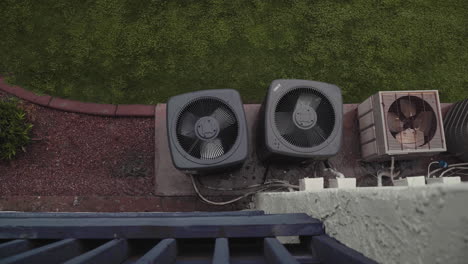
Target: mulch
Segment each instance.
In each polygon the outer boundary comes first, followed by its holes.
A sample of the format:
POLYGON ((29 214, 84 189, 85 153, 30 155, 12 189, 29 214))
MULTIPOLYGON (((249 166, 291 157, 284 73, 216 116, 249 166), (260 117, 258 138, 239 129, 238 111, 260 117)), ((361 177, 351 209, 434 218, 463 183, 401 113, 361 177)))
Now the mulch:
MULTIPOLYGON (((57 195, 113 196, 132 195, 144 196, 154 194, 154 118, 119 118, 103 117, 59 111, 22 101, 20 105, 27 113, 27 117, 34 126, 32 130, 33 142, 26 147, 26 153, 20 153, 15 160, 8 162, 0 161, 0 195, 4 196, 13 195, 57 195)), ((8 96, 4 93, 0 92, 0 97, 8 96)))

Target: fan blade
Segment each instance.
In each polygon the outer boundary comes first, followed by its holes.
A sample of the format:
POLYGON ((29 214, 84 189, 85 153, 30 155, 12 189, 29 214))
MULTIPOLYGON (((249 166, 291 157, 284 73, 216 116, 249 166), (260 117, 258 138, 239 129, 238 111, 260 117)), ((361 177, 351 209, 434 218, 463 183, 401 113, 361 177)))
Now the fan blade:
POLYGON ((321 139, 326 140, 327 136, 326 134, 320 126, 314 126, 312 129, 316 135, 318 135, 321 139))
POLYGON ((289 134, 290 133, 295 129, 295 125, 292 119, 294 115, 290 112, 276 112, 275 115, 276 115, 275 120, 278 129, 281 135, 289 134))
POLYGON ((397 114, 392 112, 388 112, 387 115, 387 124, 390 131, 396 133, 400 132, 404 130, 403 126, 403 122, 402 122, 397 114))
POLYGON ((192 155, 195 153, 193 153, 196 148, 199 147, 200 141, 200 139, 196 138, 196 140, 192 142, 192 144, 190 146, 188 151, 186 151, 192 155))
POLYGON ((318 145, 322 140, 320 135, 313 129, 305 131, 305 136, 307 140, 309 148, 310 147, 312 147, 318 145))
POLYGON ((195 132, 195 124, 198 119, 195 115, 189 112, 186 112, 180 119, 180 124, 179 133, 184 136, 191 138, 195 138, 196 137, 195 132))
POLYGON ((211 141, 206 141, 202 142, 200 149, 200 155, 202 159, 212 159, 217 158, 223 155, 224 154, 224 150, 220 139, 215 139, 211 141))
POLYGON ((319 106, 322 99, 319 97, 313 94, 301 94, 297 100, 295 107, 295 111, 302 106, 309 106, 316 110, 318 106, 319 106))
POLYGON ((424 138, 424 133, 418 130, 413 129, 409 128, 409 129, 404 130, 399 133, 395 136, 398 142, 404 145, 410 145, 410 147, 419 146, 423 145, 425 141, 424 138))
POLYGON ((325 141, 327 137, 325 131, 324 133, 323 129, 318 126, 314 126, 314 127, 308 130, 304 131, 305 133, 305 137, 308 143, 309 148, 310 147, 313 147, 318 145, 325 141))
POLYGON ((284 136, 290 139, 288 140, 293 142, 293 145, 303 146, 307 144, 307 140, 308 140, 305 134, 305 130, 299 129, 294 129, 290 131, 289 132, 289 133, 284 136))
POLYGON ((416 115, 416 106, 409 101, 408 99, 403 98, 399 100, 400 110, 406 118, 409 118, 415 115, 416 115))
POLYGON ((229 126, 234 124, 236 121, 235 116, 234 116, 225 109, 220 107, 221 108, 217 108, 211 115, 211 117, 215 118, 219 123, 220 128, 221 130, 229 126))
POLYGON ((429 111, 425 111, 418 114, 413 122, 414 128, 415 129, 416 129, 423 132, 425 136, 428 136, 430 132, 433 118, 433 113, 429 111))

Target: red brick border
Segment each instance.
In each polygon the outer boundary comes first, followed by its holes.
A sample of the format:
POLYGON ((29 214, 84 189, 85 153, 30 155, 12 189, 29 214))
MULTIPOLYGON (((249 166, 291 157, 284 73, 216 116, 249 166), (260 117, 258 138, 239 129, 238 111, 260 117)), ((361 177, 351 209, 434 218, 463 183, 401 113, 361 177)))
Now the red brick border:
POLYGON ((116 109, 116 105, 106 104, 87 103, 83 102, 65 99, 55 97, 50 100, 48 107, 60 110, 72 112, 79 112, 89 114, 109 116, 115 116, 116 109))
POLYGON ((121 104, 123 105, 102 104, 83 102, 56 97, 52 97, 48 95, 38 95, 32 92, 18 86, 13 86, 6 83, 4 77, 0 76, 0 90, 15 96, 21 99, 43 106, 63 111, 87 114, 102 116, 121 117, 154 117, 156 105, 141 105, 137 104, 129 105, 121 104))
POLYGON ((118 104, 117 107, 115 115, 118 116, 154 116, 156 106, 152 105, 137 105, 139 104, 128 105, 118 104))

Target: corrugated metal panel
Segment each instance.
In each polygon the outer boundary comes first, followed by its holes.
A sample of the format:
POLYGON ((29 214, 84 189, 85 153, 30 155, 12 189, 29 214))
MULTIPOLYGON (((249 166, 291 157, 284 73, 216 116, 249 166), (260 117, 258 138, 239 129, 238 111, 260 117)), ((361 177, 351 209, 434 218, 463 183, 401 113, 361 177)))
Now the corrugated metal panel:
POLYGON ((374 125, 374 116, 372 112, 368 112, 368 113, 362 116, 359 120, 359 127, 361 131, 366 129, 374 125))
POLYGON ((365 144, 371 141, 375 141, 376 140, 375 127, 376 126, 372 126, 360 132, 360 138, 361 144, 365 144))
POLYGON ((375 141, 374 141, 361 145, 362 158, 367 159, 376 156, 378 153, 377 146, 377 142, 375 141))
POLYGON ((454 155, 460 158, 461 160, 468 161, 468 151, 466 148, 468 145, 468 98, 455 104, 449 111, 446 116, 444 121, 445 131, 447 146, 447 150, 454 155))
POLYGON ((373 97, 369 97, 369 98, 365 100, 365 101, 358 105, 358 116, 359 118, 371 111, 373 110, 373 97))

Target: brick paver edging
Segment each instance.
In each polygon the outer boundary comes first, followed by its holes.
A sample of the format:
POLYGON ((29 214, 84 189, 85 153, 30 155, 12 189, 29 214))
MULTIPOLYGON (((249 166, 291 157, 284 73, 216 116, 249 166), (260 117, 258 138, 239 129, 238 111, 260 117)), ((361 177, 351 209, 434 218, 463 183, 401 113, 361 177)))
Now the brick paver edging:
POLYGON ((88 114, 101 116, 124 117, 154 117, 155 111, 155 105, 146 105, 134 104, 130 105, 118 104, 120 105, 107 104, 89 103, 49 96, 50 95, 38 95, 32 92, 18 86, 13 86, 6 83, 4 77, 0 76, 0 90, 13 95, 21 99, 43 106, 63 111, 88 114))

